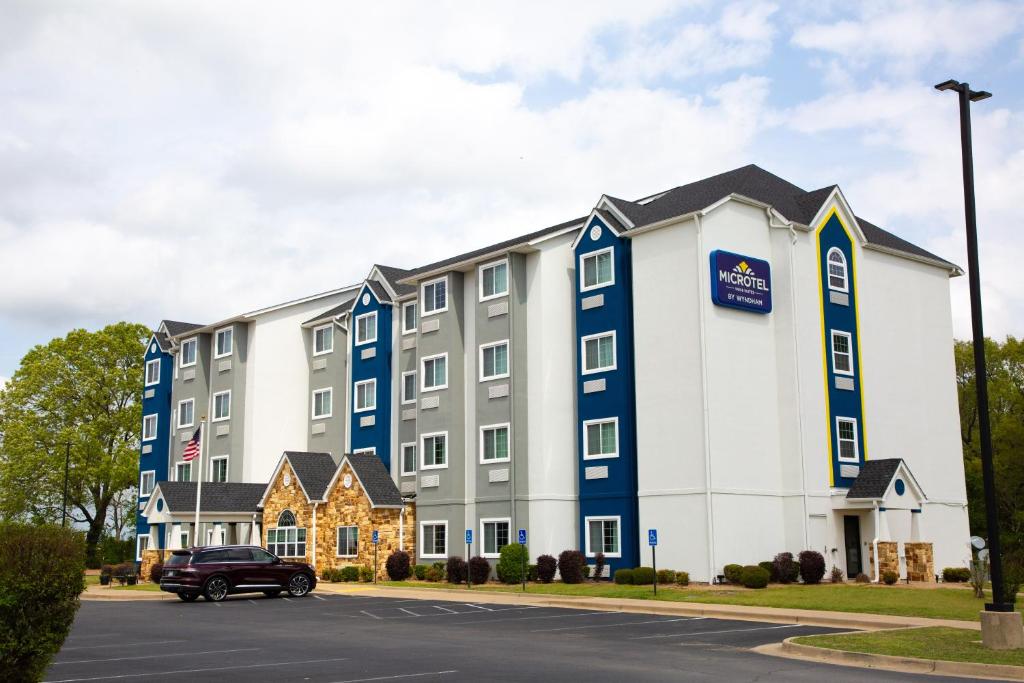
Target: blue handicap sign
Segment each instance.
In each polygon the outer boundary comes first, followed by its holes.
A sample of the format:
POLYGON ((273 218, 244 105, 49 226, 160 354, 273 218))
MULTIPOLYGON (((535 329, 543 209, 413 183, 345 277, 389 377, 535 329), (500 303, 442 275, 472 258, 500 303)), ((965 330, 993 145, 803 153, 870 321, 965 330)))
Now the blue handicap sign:
POLYGON ((473 532, 471 529, 467 529, 465 534, 466 544, 468 545, 472 544, 473 540, 473 532))
POLYGON ((527 533, 526 529, 518 529, 518 543, 524 546, 527 542, 527 533))
POLYGON ((375 529, 372 533, 372 543, 374 544, 378 544, 379 542, 379 531, 375 529))
POLYGON ((658 546, 658 535, 656 529, 648 529, 648 541, 650 546, 658 546))

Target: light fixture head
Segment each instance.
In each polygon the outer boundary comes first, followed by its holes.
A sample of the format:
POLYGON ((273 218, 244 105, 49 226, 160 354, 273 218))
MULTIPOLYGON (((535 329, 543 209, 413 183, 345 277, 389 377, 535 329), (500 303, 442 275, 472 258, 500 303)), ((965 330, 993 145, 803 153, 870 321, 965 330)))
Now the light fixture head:
POLYGON ((960 82, 950 79, 934 86, 936 90, 942 91, 956 89, 960 86, 960 82))
POLYGON ((987 99, 992 97, 991 93, 987 91, 971 91, 969 99, 973 102, 975 102, 987 99))

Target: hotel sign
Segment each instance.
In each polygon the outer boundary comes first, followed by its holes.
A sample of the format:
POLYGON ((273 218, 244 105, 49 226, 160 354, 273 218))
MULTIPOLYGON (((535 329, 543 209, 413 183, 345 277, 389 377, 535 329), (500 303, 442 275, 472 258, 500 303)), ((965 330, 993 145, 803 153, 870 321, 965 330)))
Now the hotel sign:
POLYGON ((711 290, 713 302, 717 305, 760 313, 770 313, 772 309, 770 264, 766 261, 721 250, 715 250, 710 253, 711 271, 711 290))

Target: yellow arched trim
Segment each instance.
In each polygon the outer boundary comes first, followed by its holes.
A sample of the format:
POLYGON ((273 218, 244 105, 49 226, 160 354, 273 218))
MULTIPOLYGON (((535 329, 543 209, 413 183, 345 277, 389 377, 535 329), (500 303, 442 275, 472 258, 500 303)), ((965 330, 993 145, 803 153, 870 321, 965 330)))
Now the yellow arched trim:
POLYGON ((861 353, 858 285, 859 279, 857 275, 855 241, 851 235, 837 208, 833 207, 818 226, 815 233, 816 243, 818 274, 819 304, 820 311, 825 407, 827 426, 827 441, 830 470, 830 486, 834 486, 836 477, 832 447, 832 438, 835 427, 832 419, 829 402, 830 388, 828 370, 828 362, 831 350, 828 342, 824 306, 824 294, 820 236, 823 229, 834 215, 850 243, 850 272, 853 284, 856 345, 857 353, 857 379, 859 387, 861 410, 859 424, 861 435, 860 444, 863 461, 868 461, 866 426, 866 413, 864 407, 863 368, 861 353))

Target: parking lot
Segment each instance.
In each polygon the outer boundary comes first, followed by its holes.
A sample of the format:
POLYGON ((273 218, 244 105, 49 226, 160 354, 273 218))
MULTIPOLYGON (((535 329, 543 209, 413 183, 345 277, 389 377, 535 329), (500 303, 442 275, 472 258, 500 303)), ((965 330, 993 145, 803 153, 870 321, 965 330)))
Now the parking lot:
MULTIPOLYGON (((302 599, 235 596, 222 603, 138 602, 83 602, 72 632, 44 679, 53 683, 109 680, 234 681, 300 681, 342 683, 413 680, 434 681, 670 681, 687 680, 716 681, 863 681, 865 671, 764 656, 750 651, 752 647, 797 635, 828 632, 825 628, 758 622, 463 602, 314 593, 302 599)), ((876 671, 869 674, 873 680, 944 680, 876 671)))

